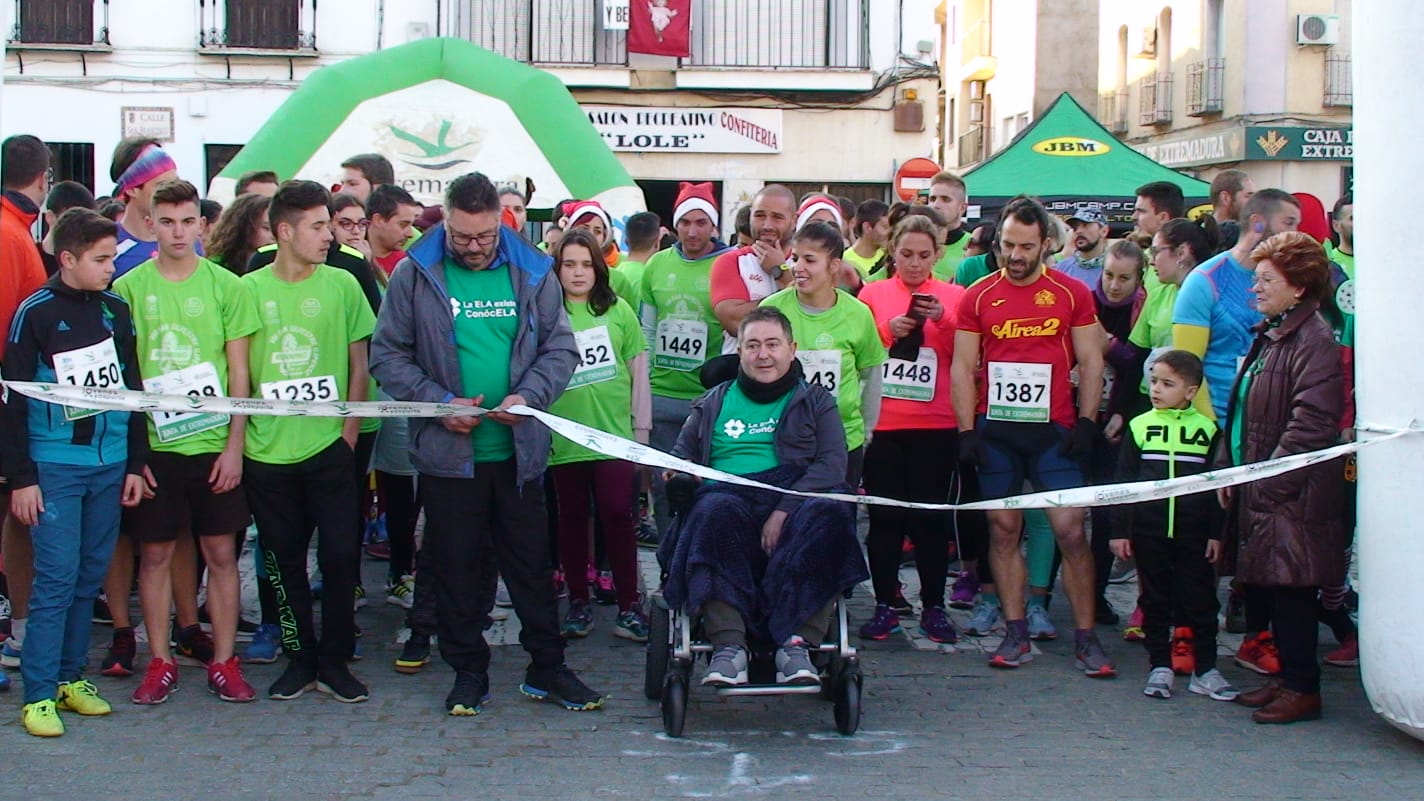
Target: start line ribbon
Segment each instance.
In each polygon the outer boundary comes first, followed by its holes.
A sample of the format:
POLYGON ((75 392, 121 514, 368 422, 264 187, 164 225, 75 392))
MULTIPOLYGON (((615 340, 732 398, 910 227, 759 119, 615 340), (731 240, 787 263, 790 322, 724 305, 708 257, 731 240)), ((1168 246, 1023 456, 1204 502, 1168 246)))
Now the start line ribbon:
MULTIPOLYGON (((796 491, 769 485, 672 456, 665 452, 523 405, 510 407, 508 413, 530 417, 570 440, 606 456, 719 481, 801 497, 828 499, 863 505, 877 505, 929 511, 978 511, 1092 507, 1142 502, 1221 489, 1279 475, 1341 457, 1416 432, 1415 428, 1398 430, 1367 442, 1350 442, 1319 450, 1177 478, 1120 484, 1098 485, 959 504, 912 502, 877 496, 796 491)), ((4 388, 46 402, 113 411, 166 412, 208 412, 221 414, 332 417, 433 417, 482 416, 490 411, 479 407, 434 403, 373 401, 349 402, 315 402, 170 395, 123 389, 99 389, 30 382, 4 382, 4 388)))

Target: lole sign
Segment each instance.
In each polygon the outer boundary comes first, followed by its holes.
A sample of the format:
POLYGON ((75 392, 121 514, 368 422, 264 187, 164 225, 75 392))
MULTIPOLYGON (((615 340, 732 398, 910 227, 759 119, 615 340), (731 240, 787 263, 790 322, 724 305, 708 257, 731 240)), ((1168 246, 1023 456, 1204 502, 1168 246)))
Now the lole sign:
POLYGON ((778 109, 746 108, 669 108, 583 105, 582 110, 613 152, 681 152, 773 154, 782 151, 782 111, 778 109))
POLYGON ((629 29, 630 9, 630 0, 603 0, 603 29, 608 30, 621 30, 625 31, 629 29))

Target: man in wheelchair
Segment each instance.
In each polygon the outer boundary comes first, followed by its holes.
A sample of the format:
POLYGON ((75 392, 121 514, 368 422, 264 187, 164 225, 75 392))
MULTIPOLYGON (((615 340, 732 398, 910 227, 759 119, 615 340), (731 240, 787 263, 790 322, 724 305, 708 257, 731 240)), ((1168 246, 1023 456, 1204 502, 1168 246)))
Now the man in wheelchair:
MULTIPOLYGON (((854 504, 823 499, 812 499, 714 481, 699 484, 670 544, 664 595, 670 607, 701 617, 704 635, 715 646, 703 684, 734 686, 748 683, 748 634, 777 645, 774 659, 778 684, 817 684, 820 678, 807 650, 823 642, 837 598, 869 575, 856 535, 854 504)), ((693 403, 673 452, 678 457, 779 487, 812 492, 845 491, 846 440, 834 397, 821 386, 805 382, 788 318, 774 308, 760 307, 747 314, 739 329, 737 377, 714 387, 693 403)))

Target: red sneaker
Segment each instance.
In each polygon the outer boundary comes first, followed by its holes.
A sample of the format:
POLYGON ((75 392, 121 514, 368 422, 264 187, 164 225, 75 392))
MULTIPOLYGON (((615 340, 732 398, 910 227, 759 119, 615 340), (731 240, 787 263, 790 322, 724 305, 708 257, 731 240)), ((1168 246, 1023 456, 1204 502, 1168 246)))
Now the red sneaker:
POLYGON ((210 663, 207 670, 209 691, 217 695, 222 701, 243 703, 255 700, 256 694, 254 689, 244 678, 238 658, 234 656, 223 662, 215 661, 210 663))
POLYGON ((1279 654, 1270 632, 1266 631, 1244 640, 1235 657, 1235 664, 1263 675, 1277 675, 1280 670, 1279 654))
POLYGON ((1145 633, 1143 629, 1144 616, 1140 606, 1135 607, 1129 618, 1128 625, 1124 630, 1122 636, 1124 640, 1132 642, 1145 640, 1145 633))
POLYGON ((1355 667, 1359 665, 1359 645, 1357 637, 1347 637, 1340 647, 1326 654, 1323 660, 1325 664, 1338 667, 1355 667))
POLYGON ((147 666, 143 680, 132 696, 132 702, 141 705, 154 705, 164 703, 177 688, 178 671, 175 663, 165 661, 159 658, 152 658, 147 666))
POLYGON ((1171 658, 1172 668, 1175 674, 1185 676, 1195 675, 1195 660, 1193 638, 1193 630, 1189 627, 1177 627, 1174 632, 1171 648, 1171 658))

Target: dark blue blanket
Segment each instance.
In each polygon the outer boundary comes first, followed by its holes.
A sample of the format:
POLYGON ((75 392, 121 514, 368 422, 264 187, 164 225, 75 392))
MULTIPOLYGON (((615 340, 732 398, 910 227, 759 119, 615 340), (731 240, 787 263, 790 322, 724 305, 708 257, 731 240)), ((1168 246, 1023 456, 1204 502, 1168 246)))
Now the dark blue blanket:
MULTIPOLYGON (((777 546, 769 557, 761 547, 761 527, 783 496, 770 491, 715 482, 703 482, 690 511, 680 523, 663 593, 671 607, 695 612, 709 599, 721 600, 740 611, 750 631, 775 643, 784 642, 829 602, 869 576, 864 556, 855 535, 855 511, 851 503, 816 499, 805 500, 786 520, 777 546)), ((789 486, 798 478, 799 468, 780 467, 748 477, 777 486, 789 486)))

